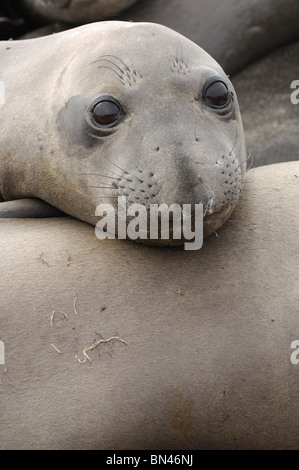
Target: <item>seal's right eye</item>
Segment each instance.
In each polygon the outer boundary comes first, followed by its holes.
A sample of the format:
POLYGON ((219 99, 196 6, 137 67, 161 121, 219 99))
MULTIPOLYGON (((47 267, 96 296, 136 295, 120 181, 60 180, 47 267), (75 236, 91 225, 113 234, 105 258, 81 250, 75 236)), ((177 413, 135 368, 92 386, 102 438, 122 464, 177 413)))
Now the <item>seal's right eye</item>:
POLYGON ((93 119, 95 123, 98 127, 105 128, 109 128, 114 127, 120 123, 124 116, 124 113, 119 103, 115 100, 105 98, 99 102, 93 107, 92 112, 93 119))
POLYGON ((219 109, 227 107, 231 102, 231 95, 226 84, 222 80, 216 79, 212 79, 207 82, 204 88, 203 94, 203 98, 205 102, 209 107, 219 109))

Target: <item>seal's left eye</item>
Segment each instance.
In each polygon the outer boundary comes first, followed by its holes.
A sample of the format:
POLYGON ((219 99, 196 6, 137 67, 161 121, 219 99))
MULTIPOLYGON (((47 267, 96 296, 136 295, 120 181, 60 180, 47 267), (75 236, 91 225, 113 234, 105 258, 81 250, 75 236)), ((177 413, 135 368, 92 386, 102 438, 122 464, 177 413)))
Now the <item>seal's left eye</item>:
POLYGON ((211 107, 216 108, 222 108, 228 105, 231 100, 231 96, 229 90, 224 82, 217 80, 219 81, 215 81, 208 85, 204 91, 204 99, 207 104, 211 107))
POLYGON ((106 100, 102 100, 93 107, 92 114, 95 122, 101 127, 113 127, 117 125, 123 116, 123 112, 121 106, 117 102, 106 100))

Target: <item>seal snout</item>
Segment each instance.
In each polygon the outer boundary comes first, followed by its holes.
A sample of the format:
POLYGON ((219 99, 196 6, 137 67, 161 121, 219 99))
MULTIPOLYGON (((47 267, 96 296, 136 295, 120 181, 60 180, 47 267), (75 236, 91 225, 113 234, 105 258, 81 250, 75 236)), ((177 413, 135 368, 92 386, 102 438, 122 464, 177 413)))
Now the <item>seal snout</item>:
POLYGON ((161 189, 156 177, 153 171, 137 168, 130 172, 126 172, 119 179, 116 186, 118 190, 118 196, 127 196, 128 203, 132 204, 135 203, 143 204, 147 207, 149 204, 157 202, 157 197, 161 189))

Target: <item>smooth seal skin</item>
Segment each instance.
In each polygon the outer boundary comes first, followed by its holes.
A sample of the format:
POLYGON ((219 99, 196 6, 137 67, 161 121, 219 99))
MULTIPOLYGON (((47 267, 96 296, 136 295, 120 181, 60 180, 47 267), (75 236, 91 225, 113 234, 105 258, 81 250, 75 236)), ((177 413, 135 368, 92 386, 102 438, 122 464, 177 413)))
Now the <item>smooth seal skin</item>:
POLYGON ((248 173, 252 183, 228 222, 214 235, 206 239, 201 250, 190 253, 180 249, 161 249, 120 240, 97 241, 93 228, 74 219, 0 220, 0 261, 1 265, 0 314, 0 338, 5 348, 5 365, 0 366, 0 449, 268 449, 297 449, 299 445, 298 427, 299 415, 299 348, 292 343, 299 340, 299 257, 298 242, 299 220, 299 161, 255 168, 248 173), (92 362, 78 363, 84 359, 83 348, 114 336, 126 341, 113 340, 87 352, 92 362))
POLYGON ((26 17, 31 20, 33 19, 45 22, 61 21, 67 23, 76 24, 80 24, 97 21, 108 17, 112 17, 134 4, 136 0, 20 0, 19 4, 21 9, 26 17))
POLYGON ((230 0, 142 0, 133 5, 130 9, 123 13, 120 19, 136 21, 145 21, 163 24, 179 32, 199 45, 214 57, 225 70, 229 74, 235 73, 265 54, 279 47, 299 38, 299 2, 295 0, 284 0, 282 9, 282 0, 266 0, 260 1, 244 0, 240 1, 230 0))
POLYGON ((92 224, 96 224, 95 209, 101 202, 116 205, 118 196, 127 196, 127 204, 140 203, 148 209, 151 204, 190 204, 193 210, 195 204, 203 203, 204 209, 204 234, 208 235, 224 223, 238 202, 246 165, 245 139, 236 94, 230 81, 220 66, 202 49, 176 32, 160 25, 119 22, 103 22, 88 25, 48 37, 2 44, 0 54, 6 66, 0 77, 6 87, 6 100, 2 108, 0 193, 5 200, 36 197, 75 217, 92 224))
POLYGON ((298 62, 299 52, 299 43, 298 41, 277 50, 256 62, 235 76, 233 80, 238 96, 245 131, 247 150, 252 155, 252 166, 259 166, 274 163, 293 160, 299 160, 299 147, 298 143, 299 125, 299 66, 298 62))

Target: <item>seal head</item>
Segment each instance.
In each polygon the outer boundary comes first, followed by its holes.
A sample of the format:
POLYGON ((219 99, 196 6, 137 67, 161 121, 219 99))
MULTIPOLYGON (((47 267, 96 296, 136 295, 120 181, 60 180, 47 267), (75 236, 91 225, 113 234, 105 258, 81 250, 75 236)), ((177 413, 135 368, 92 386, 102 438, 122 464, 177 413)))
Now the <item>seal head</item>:
MULTIPOLYGON (((40 40, 55 62, 55 71, 51 72, 50 57, 47 62, 48 80, 37 93, 40 98, 34 106, 38 111, 33 120, 39 123, 34 137, 43 148, 38 160, 33 151, 22 168, 22 179, 10 178, 11 184, 1 191, 4 198, 37 197, 82 220, 96 225, 95 209, 101 202, 116 205, 118 196, 126 196, 128 204, 135 203, 143 204, 148 210, 151 204, 192 204, 204 204, 204 236, 209 235, 223 224, 237 204, 241 189, 246 157, 244 133, 235 90, 221 67, 201 48, 172 30, 156 24, 142 23, 108 22, 88 25, 47 38, 27 41, 37 45, 40 40), (39 168, 38 178, 33 179, 31 168, 39 168)), ((23 123, 23 135, 32 132, 30 122, 23 123)), ((32 75, 32 91, 37 80, 32 75)))

